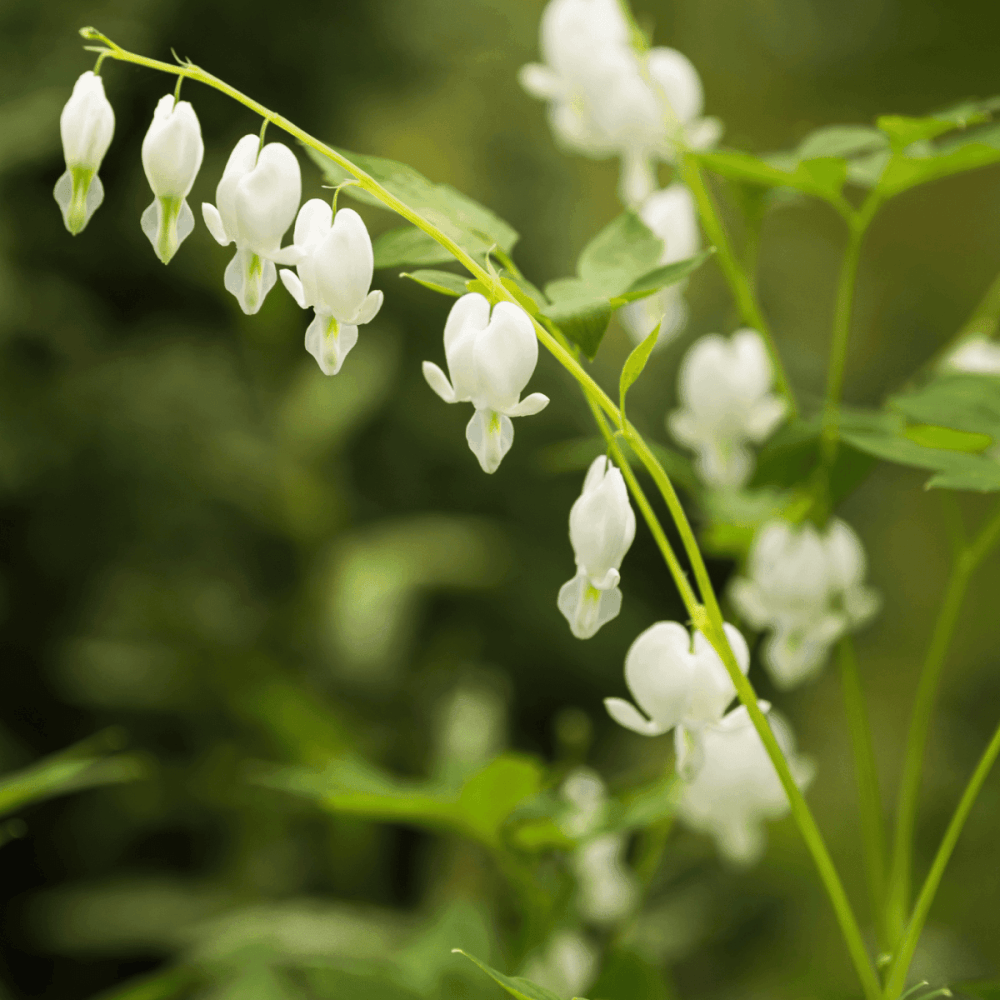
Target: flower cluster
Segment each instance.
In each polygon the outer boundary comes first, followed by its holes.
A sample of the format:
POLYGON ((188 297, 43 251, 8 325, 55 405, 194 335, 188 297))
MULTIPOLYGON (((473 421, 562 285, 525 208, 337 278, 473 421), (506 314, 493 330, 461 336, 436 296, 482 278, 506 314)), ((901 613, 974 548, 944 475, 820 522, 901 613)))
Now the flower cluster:
POLYGON ((690 61, 677 50, 660 47, 640 54, 632 44, 633 32, 617 0, 551 0, 543 15, 540 28, 540 46, 545 63, 523 66, 519 80, 529 93, 548 102, 551 126, 559 141, 570 149, 596 158, 622 157, 621 198, 628 205, 641 205, 657 186, 653 167, 657 161, 672 162, 683 148, 704 148, 717 142, 721 128, 715 119, 702 118, 703 96, 700 79, 690 61))
POLYGON ((729 598, 742 617, 755 628, 772 630, 764 649, 763 659, 775 683, 782 688, 790 688, 815 675, 826 662, 831 645, 846 633, 868 622, 876 613, 880 604, 878 593, 864 583, 867 562, 860 540, 847 523, 835 518, 821 534, 812 524, 794 525, 780 519, 766 523, 756 535, 747 560, 746 575, 732 581, 729 598))
MULTIPOLYGON (((723 856, 737 863, 750 863, 759 857, 765 842, 763 820, 783 816, 788 810, 788 802, 773 765, 743 705, 726 713, 737 691, 721 659, 702 633, 695 631, 692 637, 679 622, 658 622, 641 634, 630 647, 625 660, 625 682, 638 706, 619 698, 605 698, 605 706, 616 723, 650 738, 674 731, 678 771, 683 781, 678 813, 691 827, 712 834, 723 856)), ((772 727, 800 788, 811 780, 812 766, 794 754, 794 742, 785 724, 772 718, 772 727)), ((727 623, 724 632, 741 672, 748 673, 750 652, 740 631, 727 623)), ((760 702, 761 709, 769 711, 768 703, 760 702)))
POLYGON ((729 340, 714 334, 700 338, 685 355, 679 371, 678 392, 681 408, 668 416, 667 425, 675 439, 697 452, 696 468, 708 486, 734 488, 744 485, 752 473, 754 460, 748 444, 762 442, 775 430, 785 416, 787 404, 784 399, 772 393, 773 371, 763 340, 755 330, 740 329, 729 340))
MULTIPOLYGON (((257 135, 246 135, 235 145, 216 190, 216 203, 201 205, 206 228, 221 245, 235 244, 236 252, 225 272, 225 286, 246 314, 255 314, 277 281, 276 264, 297 266, 299 275, 283 270, 282 280, 302 308, 313 308, 316 315, 306 334, 306 346, 326 375, 336 374, 357 338, 357 326, 373 319, 382 304, 382 292, 369 291, 374 268, 371 240, 360 216, 347 208, 336 215, 324 201, 312 200, 301 207, 301 173, 295 154, 281 142, 264 145, 257 135), (281 241, 298 213, 293 244, 282 248, 281 241)), ((168 263, 194 228, 195 220, 187 201, 202 163, 204 148, 199 120, 191 104, 169 94, 160 98, 142 145, 142 164, 154 198, 141 217, 141 227, 161 261, 168 263)), ((80 234, 104 199, 104 189, 97 173, 112 140, 115 118, 100 76, 88 71, 81 75, 61 115, 60 126, 67 169, 55 185, 54 194, 69 232, 80 234)))

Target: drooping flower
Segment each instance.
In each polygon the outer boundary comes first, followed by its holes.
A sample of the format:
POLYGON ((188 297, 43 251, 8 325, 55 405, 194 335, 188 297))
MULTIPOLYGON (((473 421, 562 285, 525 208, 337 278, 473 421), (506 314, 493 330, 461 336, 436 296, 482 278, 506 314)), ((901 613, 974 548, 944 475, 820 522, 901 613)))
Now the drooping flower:
POLYGON ((696 469, 707 484, 717 487, 738 487, 744 484, 752 473, 754 458, 747 444, 762 442, 774 431, 786 413, 788 402, 772 393, 773 371, 763 340, 755 330, 741 329, 728 340, 714 334, 702 337, 689 349, 679 369, 678 393, 682 408, 668 415, 667 427, 676 439, 697 452, 696 469))
POLYGON ((374 271, 374 260, 371 240, 362 218, 349 207, 339 210, 334 218, 331 205, 319 198, 306 202, 299 211, 294 232, 294 244, 305 254, 297 266, 298 275, 287 269, 281 270, 280 275, 285 286, 302 308, 313 308, 315 315, 305 334, 305 345, 326 375, 337 375, 346 356, 358 339, 358 326, 370 322, 382 307, 383 292, 369 291, 374 271))
MULTIPOLYGON (((701 732, 701 764, 682 784, 678 814, 689 827, 712 836, 721 855, 734 864, 749 865, 759 860, 766 846, 764 821, 783 817, 789 809, 787 796, 764 746, 744 706, 740 706, 701 732)), ((815 771, 812 761, 796 753, 793 732, 781 718, 771 711, 768 720, 775 737, 785 756, 796 784, 802 790, 812 781, 815 771)), ((760 702, 762 709, 769 710, 766 703, 760 702)))
POLYGON ((729 596, 740 615, 756 629, 770 629, 772 633, 764 647, 763 660, 777 686, 790 688, 816 675, 827 660, 830 648, 841 636, 865 624, 877 613, 880 602, 877 592, 865 584, 866 562, 864 550, 856 534, 844 521, 834 519, 821 534, 811 523, 797 526, 781 520, 767 522, 756 535, 747 560, 746 576, 734 579, 729 596))
POLYGON ((236 244, 237 252, 225 271, 225 286, 237 299, 246 314, 255 314, 277 281, 276 264, 296 265, 304 253, 294 245, 281 249, 281 239, 295 218, 301 197, 301 177, 298 162, 291 150, 281 143, 270 143, 261 148, 258 135, 246 135, 239 141, 230 156, 216 191, 217 206, 203 202, 202 209, 206 226, 221 245, 236 244))
MULTIPOLYGON (((664 241, 664 251, 660 261, 661 265, 676 263, 692 257, 702 247, 696 207, 690 190, 682 183, 674 183, 665 188, 655 192, 644 202, 639 210, 640 218, 654 234, 664 241)), ((684 280, 622 308, 619 314, 623 325, 635 343, 640 343, 660 323, 657 347, 663 347, 687 322, 688 310, 683 293, 688 283, 684 280)))
POLYGON ((98 173, 113 136, 115 121, 114 112, 105 94, 102 78, 89 70, 77 79, 71 96, 61 112, 60 129, 65 160, 67 168, 56 183, 53 194, 61 210, 66 228, 75 235, 82 231, 104 199, 104 191, 98 173))
POLYGON ((140 225, 161 261, 166 265, 194 227, 194 216, 186 200, 202 163, 204 148, 199 120, 191 104, 185 101, 177 101, 169 94, 161 98, 154 112, 154 117, 142 144, 142 162, 146 176, 154 195, 154 200, 143 213, 140 225))
POLYGON ((621 563, 635 537, 636 523, 622 474, 606 457, 601 456, 593 461, 586 475, 581 495, 572 505, 569 521, 569 532, 577 567, 577 574, 560 588, 557 604, 576 638, 591 638, 603 624, 618 616, 623 596, 619 588, 621 563))
POLYGON ((467 427, 466 438, 485 473, 494 473, 513 443, 513 426, 510 418, 537 414, 549 403, 548 397, 541 393, 533 393, 521 400, 520 395, 534 371, 537 362, 538 348, 533 326, 523 309, 511 302, 499 302, 491 311, 489 300, 476 292, 458 298, 449 314, 444 331, 444 345, 450 380, 435 363, 423 362, 423 373, 430 387, 447 403, 472 402, 476 410, 467 427))
POLYGON ((630 28, 616 0, 551 0, 542 17, 539 42, 545 63, 523 66, 519 81, 530 94, 548 102, 550 121, 557 139, 571 150, 599 158, 617 155, 622 157, 620 196, 627 205, 640 205, 656 187, 653 167, 656 161, 673 161, 679 148, 703 148, 718 140, 718 121, 701 118, 703 98, 699 77, 688 59, 674 49, 656 48, 642 55, 632 47, 630 28))
MULTIPOLYGON (((625 683, 639 707, 619 698, 605 698, 605 705, 612 718, 622 726, 644 736, 658 736, 676 728, 679 748, 678 767, 683 772, 689 773, 699 766, 701 735, 706 728, 722 719, 726 709, 736 695, 736 689, 721 659, 701 632, 695 631, 692 638, 685 627, 676 622, 658 622, 639 635, 625 655, 625 683)), ((749 649, 739 630, 726 622, 724 630, 741 672, 746 674, 749 668, 749 649)))
POLYGON ((983 336, 977 336, 966 340, 955 348, 945 359, 943 367, 950 370, 982 374, 1000 375, 1000 343, 983 336))

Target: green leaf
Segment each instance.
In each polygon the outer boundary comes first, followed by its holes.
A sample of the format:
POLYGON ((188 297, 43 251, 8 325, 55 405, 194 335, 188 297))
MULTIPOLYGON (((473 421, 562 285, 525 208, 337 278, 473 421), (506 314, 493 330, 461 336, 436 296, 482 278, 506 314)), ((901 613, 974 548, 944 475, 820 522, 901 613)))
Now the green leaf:
POLYGON ((92 1000, 169 1000, 180 995, 188 996, 191 989, 205 975, 189 966, 180 966, 129 981, 97 996, 92 1000))
POLYGON ((138 780, 146 776, 147 768, 139 757, 126 754, 107 755, 108 750, 114 748, 118 738, 114 730, 101 735, 60 753, 46 758, 26 768, 0 778, 0 816, 7 815, 48 798, 89 788, 138 780))
POLYGON ((835 203, 840 203, 842 189, 847 177, 847 164, 843 159, 828 157, 796 162, 798 156, 785 154, 775 158, 780 166, 743 152, 713 152, 698 154, 698 158, 708 169, 730 180, 767 188, 786 187, 835 203))
MULTIPOLYGON (((940 376, 916 390, 891 397, 888 405, 913 421, 986 436, 995 441, 1000 440, 1000 379, 991 375, 964 373, 955 373, 940 376)), ((970 448, 958 450, 983 450, 970 448)))
POLYGON ((982 453, 992 444, 992 438, 986 435, 927 424, 908 425, 903 432, 906 438, 926 448, 949 450, 971 453, 982 453))
MULTIPOLYGON (((558 300, 541 310, 541 314, 549 319, 572 341, 578 345, 589 359, 593 360, 610 322, 612 310, 609 301, 605 298, 596 298, 562 301, 558 300)), ((551 285, 546 288, 547 294, 551 295, 551 285)))
POLYGON ((407 278, 437 293, 453 297, 460 297, 466 294, 468 290, 467 280, 461 276, 452 272, 422 269, 411 273, 401 272, 400 277, 407 278))
POLYGON ((591 294, 609 298, 621 295, 643 276, 656 268, 663 254, 664 242, 653 234, 634 211, 629 210, 618 216, 595 236, 582 251, 577 263, 577 274, 591 294))
POLYGON ((629 355, 623 367, 620 377, 620 408, 623 424, 625 420, 625 402, 627 391, 635 382, 642 372, 658 340, 661 323, 657 325, 651 332, 629 355))
POLYGON ((645 297, 686 278, 705 263, 717 251, 712 247, 688 259, 658 267, 639 278, 624 292, 614 298, 625 302, 631 302, 645 297))
POLYGON ((589 991, 594 996, 612 998, 616 1000, 673 1000, 673 995, 666 985, 661 971, 647 959, 632 951, 619 946, 611 945, 602 963, 599 977, 589 991))
POLYGON ((420 266, 448 263, 454 260, 453 255, 423 231, 408 225, 381 234, 373 240, 374 264, 376 269, 393 267, 420 266))
MULTIPOLYGON (((434 183, 408 165, 388 159, 338 150, 346 158, 369 175, 387 190, 438 228, 473 256, 483 256, 495 244, 509 254, 518 239, 517 232, 491 211, 448 185, 434 183)), ((353 176, 317 151, 308 148, 308 153, 331 184, 339 184, 353 176)), ((357 185, 342 188, 341 197, 349 197, 368 204, 384 207, 382 203, 357 185)))
POLYGON ((454 948, 453 953, 462 955, 474 963, 516 1000, 561 1000, 555 993, 522 977, 509 977, 497 971, 462 949, 454 948))
POLYGON ((894 148, 902 149, 916 142, 929 141, 949 132, 988 121, 992 113, 1000 108, 1000 98, 996 97, 981 101, 966 101, 924 117, 915 117, 894 115, 882 116, 877 119, 877 127, 888 137, 894 148))
POLYGON ((812 132, 801 141, 795 152, 797 161, 819 158, 842 158, 847 159, 887 149, 889 145, 886 135, 874 127, 857 125, 837 125, 823 127, 812 132))
POLYGON ((468 780, 462 790, 458 805, 464 823, 485 842, 496 842, 502 824, 521 803, 539 793, 544 775, 543 769, 537 761, 530 757, 514 754, 506 754, 497 758, 468 780))

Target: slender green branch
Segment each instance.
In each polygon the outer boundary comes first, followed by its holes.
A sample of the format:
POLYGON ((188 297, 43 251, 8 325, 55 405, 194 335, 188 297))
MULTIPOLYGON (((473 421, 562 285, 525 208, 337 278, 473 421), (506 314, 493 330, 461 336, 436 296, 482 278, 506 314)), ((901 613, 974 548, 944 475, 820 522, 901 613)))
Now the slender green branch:
POLYGON ((879 783, 872 742, 870 722, 853 643, 848 635, 838 643, 838 653, 846 715, 850 734, 857 781, 865 868, 872 914, 880 947, 885 947, 887 943, 884 902, 886 871, 886 843, 879 783))
POLYGON ((864 236, 879 206, 879 200, 872 194, 857 213, 848 218, 849 236, 838 283, 827 382, 822 421, 822 451, 825 464, 829 466, 835 457, 838 439, 839 410, 843 389, 847 352, 850 335, 856 280, 864 236))
POLYGON ((892 857, 887 897, 887 925, 891 943, 898 942, 903 932, 909 905, 913 839, 926 744, 935 701, 948 651, 971 575, 1000 536, 1000 510, 998 510, 973 541, 966 546, 955 560, 933 631, 916 692, 904 757, 904 768, 898 795, 892 857))
MULTIPOLYGON (((830 899, 867 999, 878 1000, 880 987, 866 953, 860 931, 838 875, 810 811, 793 778, 787 762, 757 702, 754 690, 739 668, 724 633, 721 612, 698 545, 668 476, 634 427, 626 421, 623 433, 660 490, 680 533, 705 605, 693 601, 693 592, 681 593, 692 601, 687 611, 720 655, 757 730, 789 798, 791 812, 802 833, 830 899)), ((337 164, 357 179, 360 187, 442 245, 485 286, 496 300, 517 302, 495 275, 487 271, 454 241, 342 155, 292 123, 193 64, 177 66, 129 53, 92 29, 82 29, 84 37, 105 43, 107 57, 196 80, 224 93, 337 164)), ((609 417, 614 426, 622 426, 619 409, 560 340, 537 321, 533 320, 538 339, 582 386, 589 400, 609 417)), ((737 267, 726 242, 727 259, 734 263, 739 301, 753 323, 770 343, 771 339, 747 281, 737 267)), ((787 380, 775 353, 776 380, 794 406, 787 380)), ((704 197, 708 196, 694 160, 685 158, 704 197)), ((715 219, 714 210, 710 206, 709 217, 715 219)))
POLYGON ((924 925, 946 867, 966 821, 980 791, 1000 751, 1000 727, 998 727, 967 785, 943 838, 918 898, 891 968, 885 991, 885 1000, 896 1000, 904 988, 907 974, 924 925))
POLYGON ((719 261, 744 321, 760 333, 766 344, 773 367, 776 388, 788 400, 789 416, 794 417, 798 412, 798 405, 770 328, 757 301, 752 282, 743 269, 734 251, 696 157, 686 153, 681 162, 681 176, 695 197, 701 220, 710 241, 716 247, 719 261))

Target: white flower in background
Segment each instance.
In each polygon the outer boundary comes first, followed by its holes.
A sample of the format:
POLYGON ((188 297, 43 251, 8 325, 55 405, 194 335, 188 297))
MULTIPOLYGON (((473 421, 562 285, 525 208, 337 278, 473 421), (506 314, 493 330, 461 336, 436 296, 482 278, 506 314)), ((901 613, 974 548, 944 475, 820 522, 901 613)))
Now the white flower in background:
MULTIPOLYGON (((619 698, 606 698, 604 703, 611 717, 622 726, 645 736, 659 736, 676 727, 678 744, 678 769, 689 774, 699 766, 701 755, 701 734, 709 726, 720 721, 736 694, 736 689, 721 659, 701 632, 696 630, 692 637, 684 626, 675 622, 658 622, 639 635, 626 654, 624 671, 626 684, 639 707, 619 698)), ((749 668, 749 650, 741 632, 726 622, 725 633, 741 672, 745 675, 749 668)))
MULTIPOLYGON (((695 774, 682 784, 678 815, 689 827, 712 836, 721 855, 733 864, 748 865, 758 861, 766 846, 765 820, 780 818, 789 812, 788 800, 774 767, 745 707, 740 705, 718 723, 705 729, 702 735, 702 761, 695 774)), ((788 763, 793 777, 800 790, 808 786, 814 774, 814 765, 806 758, 796 754, 793 733, 783 720, 771 713, 768 721, 788 763)), ((767 712, 767 703, 758 703, 767 712)))
POLYGON ((520 395, 534 371, 538 355, 537 341, 531 321, 523 309, 511 302, 499 302, 491 311, 489 301, 479 293, 470 293, 458 299, 449 313, 444 332, 444 348, 451 381, 435 363, 424 361, 423 374, 431 388, 448 403, 472 402, 476 412, 467 426, 466 438, 485 473, 494 473, 513 443, 513 426, 510 418, 537 414, 549 403, 548 396, 535 392, 520 401, 520 395))
POLYGON ((616 0, 551 0, 541 18, 540 45, 545 63, 524 65, 518 78, 531 95, 549 102, 550 123, 559 142, 574 151, 599 158, 618 155, 623 158, 620 194, 625 204, 640 205, 655 188, 654 163, 675 160, 678 147, 703 148, 718 140, 718 121, 702 118, 703 94, 697 71, 681 52, 661 47, 641 55, 631 46, 631 30, 616 0))
POLYGON ((598 951, 594 944, 578 932, 563 928, 555 932, 544 945, 533 953, 525 964, 521 975, 565 1000, 583 995, 593 982, 598 970, 598 951))
POLYGON ((141 226, 161 261, 166 265, 194 228, 194 216, 186 200, 202 163, 204 147, 199 121, 191 103, 177 100, 169 94, 161 98, 154 112, 154 117, 142 144, 142 164, 155 198, 141 216, 141 226))
POLYGON ((607 805, 607 791, 604 782, 596 772, 587 767, 578 767, 569 773, 560 787, 560 796, 569 807, 567 811, 558 821, 559 828, 568 836, 578 839, 594 832, 602 825, 606 817, 607 805))
POLYGON ((636 904, 639 891, 636 878, 626 866, 626 839, 622 834, 608 833, 585 842, 571 854, 570 862, 577 880, 576 907, 582 919, 594 924, 614 924, 626 916, 636 904))
POLYGON ((976 336, 965 341, 956 347, 946 358, 943 363, 944 368, 956 371, 984 374, 1000 375, 1000 343, 983 336, 976 336))
POLYGON ((752 329, 740 329, 728 340, 716 334, 707 335, 696 341, 684 357, 679 370, 678 393, 682 408, 668 415, 667 427, 677 440, 697 452, 696 469, 705 482, 712 487, 740 487, 750 478, 754 463, 753 455, 747 445, 764 441, 782 421, 787 409, 787 401, 771 392, 773 381, 772 367, 762 337, 752 329))
POLYGON ((75 235, 82 231, 104 199, 103 186, 97 174, 113 136, 115 121, 114 112, 105 94, 102 78, 91 71, 87 71, 80 76, 76 82, 71 96, 61 112, 60 129, 65 160, 67 168, 56 183, 53 194, 61 210, 66 228, 75 235))
MULTIPOLYGON (((682 183, 673 183, 666 188, 655 192, 642 204, 638 214, 653 234, 664 241, 664 252, 660 261, 661 265, 676 263, 694 256, 702 247, 696 207, 690 190, 682 183)), ((626 305, 619 313, 622 324, 635 343, 640 343, 660 323, 660 331, 656 347, 664 347, 687 322, 688 310, 684 295, 687 283, 686 279, 641 300, 626 305)))
POLYGON ((834 519, 821 534, 812 524, 795 525, 779 520, 766 523, 757 533, 747 559, 746 576, 735 578, 730 589, 730 599, 741 616, 755 628, 773 631, 763 650, 764 663, 777 686, 788 689, 817 674, 828 658, 831 645, 842 636, 866 623, 877 613, 880 602, 877 592, 865 584, 866 558, 859 538, 845 522, 834 519))
POLYGON ((623 597, 619 588, 621 563, 635 537, 636 523, 622 474, 606 457, 601 456, 593 461, 586 475, 581 495, 572 505, 569 521, 569 533, 576 560, 577 574, 559 590, 557 606, 569 623, 573 635, 581 639, 591 638, 601 626, 618 615, 623 597))
POLYGON ((371 240, 362 218, 353 209, 343 208, 334 217, 331 205, 319 198, 306 201, 298 213, 294 233, 294 244, 305 254, 297 266, 298 275, 285 268, 279 273, 283 283, 301 308, 314 308, 315 315, 305 334, 305 345, 326 375, 337 375, 347 354, 357 342, 358 326, 370 322, 382 307, 383 292, 369 291, 374 271, 374 260, 371 240))
POLYGON ((224 246, 235 242, 237 251, 225 272, 225 286, 237 299, 246 314, 255 314, 277 281, 276 264, 296 265, 304 253, 294 245, 281 249, 281 239, 295 218, 301 198, 301 175, 297 159, 288 147, 280 143, 269 143, 261 149, 258 135, 246 135, 238 142, 229 158, 216 192, 216 206, 206 203, 202 205, 204 221, 215 239, 224 246))

